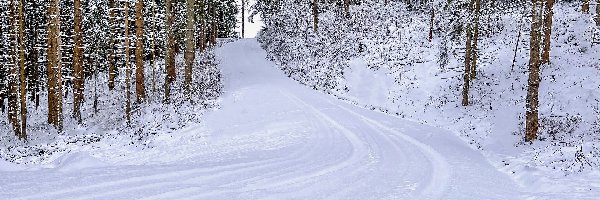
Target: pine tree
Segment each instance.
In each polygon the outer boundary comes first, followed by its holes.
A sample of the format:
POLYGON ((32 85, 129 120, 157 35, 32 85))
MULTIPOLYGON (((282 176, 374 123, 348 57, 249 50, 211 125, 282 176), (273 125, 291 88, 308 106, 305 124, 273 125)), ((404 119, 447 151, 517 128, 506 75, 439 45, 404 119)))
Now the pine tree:
POLYGON ((201 21, 198 23, 200 27, 198 28, 200 33, 199 35, 199 39, 198 40, 200 48, 203 53, 206 48, 207 33, 206 35, 207 27, 207 21, 206 12, 207 14, 206 7, 206 0, 200 0, 200 2, 199 11, 196 11, 196 12, 198 16, 196 17, 201 21))
POLYGON ((526 100, 526 126, 525 141, 530 142, 536 139, 539 127, 539 118, 538 114, 539 100, 540 68, 541 62, 540 54, 541 46, 541 29, 543 21, 542 18, 543 4, 544 6, 543 0, 533 0, 532 15, 532 21, 530 39, 530 56, 529 67, 528 90, 526 100))
POLYGON ((9 16, 7 16, 8 10, 9 5, 7 0, 0 0, 0 34, 0 51, 0 112, 4 113, 6 110, 5 101, 8 90, 7 82, 8 72, 7 70, 9 65, 9 43, 8 45, 9 38, 7 37, 9 32, 8 22, 9 16))
POLYGON ((211 38, 210 36, 211 43, 213 46, 217 44, 216 43, 218 36, 218 27, 217 23, 218 18, 217 11, 218 7, 217 6, 217 1, 213 0, 211 0, 210 6, 211 24, 211 38))
POLYGON ((108 85, 110 90, 113 90, 115 86, 116 68, 115 64, 116 64, 115 48, 116 42, 115 43, 116 31, 115 15, 116 5, 116 0, 108 0, 109 2, 109 19, 110 35, 109 44, 108 49, 109 47, 108 64, 108 77, 109 75, 108 85))
MULTIPOLYGON (((346 17, 349 18, 350 16, 350 0, 344 0, 344 9, 346 17)), ((387 0, 386 3, 387 5, 387 0)))
POLYGON ((551 36, 552 30, 553 16, 554 12, 553 11, 554 4, 554 0, 546 0, 545 11, 544 23, 544 27, 543 32, 544 30, 543 50, 541 60, 541 64, 546 64, 550 63, 551 36))
POLYGON ((17 0, 10 0, 8 7, 9 17, 9 29, 8 33, 10 42, 9 45, 9 53, 8 74, 7 78, 8 84, 8 117, 11 124, 14 132, 17 137, 21 135, 20 110, 20 105, 19 90, 20 92, 19 81, 20 73, 19 51, 18 47, 20 46, 19 37, 20 37, 19 30, 19 15, 17 10, 19 10, 20 4, 17 0))
POLYGON ((479 29, 480 2, 481 0, 470 0, 468 6, 469 18, 474 20, 467 20, 468 22, 466 26, 467 31, 466 31, 465 60, 465 71, 463 77, 464 78, 463 89, 462 106, 469 106, 469 92, 471 85, 471 80, 475 79, 476 75, 476 68, 478 56, 477 49, 477 45, 479 29))
MULTIPOLYGON (((241 13, 241 38, 245 38, 245 18, 246 4, 246 0, 241 0, 241 10, 242 8, 241 13)), ((349 0, 345 0, 347 1, 349 0)))
POLYGON ((48 90, 48 122, 56 127, 61 132, 63 127, 62 106, 62 69, 61 62, 60 39, 60 9, 59 11, 60 0, 52 0, 49 2, 48 13, 48 50, 47 48, 48 56, 48 64, 47 68, 48 76, 47 80, 48 84, 47 86, 48 90))
POLYGON ((475 8, 474 9, 474 16, 475 16, 473 24, 474 24, 472 43, 471 52, 471 68, 470 77, 472 80, 476 78, 477 72, 478 49, 479 31, 479 26, 481 10, 481 0, 473 0, 475 8))
POLYGON ((185 72, 184 84, 186 95, 190 98, 192 91, 191 92, 192 77, 192 69, 194 64, 195 56, 195 15, 194 11, 195 5, 195 0, 187 0, 187 14, 186 41, 185 62, 186 66, 185 67, 185 72))
POLYGON ((82 15, 81 0, 74 0, 74 39, 75 44, 73 50, 74 54, 73 63, 74 90, 73 94, 74 96, 74 103, 73 116, 79 124, 82 124, 81 107, 83 103, 84 99, 84 80, 85 80, 83 67, 84 61, 83 53, 84 53, 83 39, 82 20, 82 15))
POLYGON ((595 18, 596 26, 600 26, 600 0, 596 0, 596 16, 595 18))
POLYGON ((20 126, 21 130, 17 136, 21 139, 26 140, 27 138, 26 126, 27 124, 27 114, 26 93, 27 81, 25 72, 26 68, 25 61, 26 63, 25 50, 25 16, 24 12, 25 6, 25 0, 19 0, 19 17, 18 15, 19 21, 18 25, 19 27, 18 41, 19 45, 19 62, 20 92, 19 96, 20 106, 20 126))
POLYGON ((129 0, 125 0, 124 7, 124 31, 125 37, 124 35, 125 59, 125 99, 125 111, 127 123, 130 124, 131 122, 131 85, 130 81, 131 73, 130 48, 129 25, 129 0))
POLYGON ((313 20, 313 31, 316 33, 318 30, 318 25, 319 21, 318 16, 318 0, 313 0, 312 6, 313 20))
POLYGON ((157 16, 157 5, 156 0, 152 0, 152 19, 151 40, 151 55, 152 75, 152 94, 154 95, 156 91, 156 54, 157 56, 156 41, 158 36, 157 34, 158 30, 158 26, 157 21, 159 20, 157 16))
POLYGON ((136 6, 135 4, 136 14, 136 19, 135 23, 136 27, 136 40, 137 38, 135 54, 136 66, 136 98, 138 104, 144 101, 145 97, 145 92, 144 61, 144 28, 143 9, 144 5, 142 0, 136 0, 136 6))
POLYGON ((175 41, 174 24, 175 16, 173 12, 173 0, 165 0, 166 32, 167 37, 166 44, 165 67, 166 71, 165 90, 165 96, 164 98, 165 102, 168 102, 170 98, 170 94, 172 85, 176 78, 175 61, 175 41))

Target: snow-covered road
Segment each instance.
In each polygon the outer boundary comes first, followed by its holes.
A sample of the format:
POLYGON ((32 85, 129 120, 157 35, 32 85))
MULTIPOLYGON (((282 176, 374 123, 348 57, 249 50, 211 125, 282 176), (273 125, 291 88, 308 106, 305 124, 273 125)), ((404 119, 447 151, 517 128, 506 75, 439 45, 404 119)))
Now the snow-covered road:
POLYGON ((225 77, 225 90, 220 109, 207 114, 205 124, 188 128, 155 140, 155 148, 135 153, 122 153, 118 156, 107 150, 95 150, 70 156, 52 168, 30 170, 0 171, 0 199, 374 199, 521 199, 518 186, 507 176, 490 165, 481 154, 473 150, 449 132, 354 106, 303 86, 288 78, 271 63, 265 60, 266 55, 254 38, 228 44, 217 51, 225 77))

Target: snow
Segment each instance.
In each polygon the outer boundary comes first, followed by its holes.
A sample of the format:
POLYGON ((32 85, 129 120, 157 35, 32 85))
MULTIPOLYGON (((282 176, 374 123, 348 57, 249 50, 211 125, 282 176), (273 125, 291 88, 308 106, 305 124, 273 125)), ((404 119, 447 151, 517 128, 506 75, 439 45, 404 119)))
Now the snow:
MULTIPOLYGON (((15 165, 0 161, 0 199, 521 199, 522 189, 507 175, 488 163, 485 157, 471 148, 449 131, 409 121, 349 104, 332 96, 312 90, 288 78, 270 62, 265 60, 266 55, 255 39, 246 39, 225 45, 217 51, 225 81, 225 91, 220 101, 221 109, 206 113, 201 124, 189 124, 187 128, 160 135, 151 140, 150 148, 90 148, 66 154, 47 165, 15 165)), ((109 147, 115 141, 101 140, 97 146, 109 147)))
POLYGON ((562 2, 555 4, 550 65, 543 66, 540 90, 540 118, 541 128, 538 140, 531 144, 524 142, 524 123, 529 54, 529 7, 519 6, 498 12, 490 11, 482 21, 477 77, 472 83, 470 91, 471 106, 461 106, 464 63, 464 32, 459 28, 469 19, 451 12, 462 12, 460 8, 443 9, 438 13, 432 42, 428 40, 430 12, 417 9, 408 9, 404 3, 390 1, 389 5, 368 4, 352 6, 350 18, 340 17, 337 7, 324 8, 319 17, 319 32, 311 31, 312 23, 292 20, 310 18, 312 13, 303 12, 309 5, 291 3, 265 22, 274 24, 261 32, 259 40, 272 60, 290 77, 308 86, 360 106, 399 116, 406 119, 448 130, 485 156, 497 168, 508 175, 525 189, 525 198, 542 199, 596 199, 600 191, 600 138, 600 94, 599 45, 592 45, 592 30, 598 30, 589 15, 580 14, 580 2, 562 2), (515 66, 511 68, 516 43, 519 43, 515 66), (517 41, 519 31, 523 34, 517 41), (324 71, 330 74, 319 74, 324 71))

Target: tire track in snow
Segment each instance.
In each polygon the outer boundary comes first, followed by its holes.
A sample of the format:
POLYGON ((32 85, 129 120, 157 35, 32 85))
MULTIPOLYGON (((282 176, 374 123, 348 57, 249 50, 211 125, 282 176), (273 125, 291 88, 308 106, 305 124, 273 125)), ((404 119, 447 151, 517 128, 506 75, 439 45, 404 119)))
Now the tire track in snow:
POLYGON ((430 165, 433 168, 431 177, 433 177, 426 186, 418 199, 439 199, 447 188, 450 181, 451 173, 450 166, 441 154, 436 151, 431 147, 415 139, 378 122, 374 120, 363 115, 357 113, 349 109, 342 106, 338 105, 338 107, 344 110, 353 115, 362 119, 366 122, 394 134, 393 136, 398 138, 411 144, 418 148, 427 158, 431 162, 430 165))
MULTIPOLYGON (((175 199, 186 198, 193 199, 214 197, 219 195, 247 193, 252 191, 273 190, 290 187, 293 185, 304 185, 311 182, 318 182, 319 178, 335 172, 351 168, 353 172, 364 170, 369 165, 356 165, 364 160, 360 158, 369 158, 370 151, 363 141, 357 137, 354 133, 306 102, 291 94, 280 90, 278 94, 285 96, 296 105, 306 109, 311 116, 316 117, 316 120, 310 120, 314 126, 319 126, 322 131, 324 126, 332 128, 330 132, 323 132, 317 133, 330 136, 337 131, 342 133, 344 137, 339 139, 346 139, 352 146, 352 151, 349 157, 345 158, 339 162, 321 169, 300 171, 292 170, 292 175, 297 174, 290 178, 279 180, 265 180, 258 182, 256 181, 249 186, 237 189, 226 188, 222 189, 218 188, 214 188, 208 192, 204 191, 200 188, 194 189, 185 188, 157 195, 146 199, 175 199), (304 175, 299 173, 305 172, 304 175)), ((315 154, 321 154, 328 149, 320 149, 312 153, 306 153, 313 159, 315 154)), ((310 146, 318 146, 328 148, 331 150, 331 146, 328 146, 318 143, 310 146)), ((307 168, 307 165, 300 165, 294 168, 300 169, 307 168)), ((320 141, 337 141, 333 138, 320 141)), ((279 173, 279 170, 273 174, 279 173)), ((279 174, 283 176, 287 174, 279 174)), ((311 159, 305 159, 308 161, 311 159)))
POLYGON ((212 166, 209 168, 195 168, 183 170, 179 170, 155 174, 147 176, 138 176, 117 180, 104 182, 91 185, 66 189, 45 193, 41 193, 28 196, 19 197, 15 199, 38 199, 42 198, 55 197, 63 199, 61 196, 80 195, 73 199, 86 199, 93 198, 97 196, 104 196, 135 191, 139 189, 146 189, 157 188, 171 185, 175 185, 183 181, 196 177, 201 177, 208 180, 222 178, 228 175, 233 175, 236 173, 241 173, 255 169, 259 169, 267 165, 285 164, 291 160, 300 160, 302 157, 300 151, 285 157, 279 158, 273 158, 265 160, 219 166, 212 166), (81 194, 88 194, 89 191, 101 191, 105 189, 105 193, 95 195, 92 193, 87 196, 81 194), (295 157, 297 159, 288 159, 295 157), (126 187, 119 187, 121 186, 128 186, 126 187))

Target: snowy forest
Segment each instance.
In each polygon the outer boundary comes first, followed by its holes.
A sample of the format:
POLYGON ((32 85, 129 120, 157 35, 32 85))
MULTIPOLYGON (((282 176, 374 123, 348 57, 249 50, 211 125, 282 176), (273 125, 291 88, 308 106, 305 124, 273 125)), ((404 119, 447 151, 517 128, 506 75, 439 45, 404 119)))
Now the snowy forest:
MULTIPOLYGON (((158 104, 195 104, 191 107, 206 107, 220 92, 220 76, 212 50, 217 43, 217 38, 237 38, 236 29, 238 8, 234 1, 208 0, 199 2, 193 1, 127 1, 116 0, 38 1, 2 0, 0 4, 2 38, 0 44, 0 97, 2 116, 2 143, 33 144, 38 141, 47 142, 49 137, 56 137, 63 132, 68 132, 87 125, 102 126, 105 130, 125 127, 143 129, 158 128, 139 117, 171 112, 167 109, 161 109, 158 104), (184 58, 179 58, 182 53, 184 58)), ((94 135, 86 134, 84 138, 74 138, 71 140, 96 140, 94 135)))
POLYGON ((0 199, 381 199, 595 199, 600 193, 600 0, 175 0, 0 0, 0 199), (255 30, 257 38, 244 38, 255 30))

